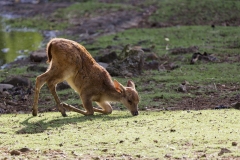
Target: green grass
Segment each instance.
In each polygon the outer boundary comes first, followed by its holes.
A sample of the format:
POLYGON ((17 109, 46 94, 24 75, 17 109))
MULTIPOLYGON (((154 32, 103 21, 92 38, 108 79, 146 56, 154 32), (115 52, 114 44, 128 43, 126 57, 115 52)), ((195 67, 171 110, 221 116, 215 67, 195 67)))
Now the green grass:
POLYGON ((153 4, 158 7, 158 10, 153 14, 149 17, 149 21, 153 23, 156 22, 166 23, 172 25, 179 25, 177 24, 187 25, 192 24, 190 25, 215 24, 221 24, 226 23, 226 25, 228 21, 234 21, 240 18, 238 12, 239 14, 240 8, 240 2, 238 1, 230 1, 208 0, 204 0, 200 1, 194 0, 170 0, 172 1, 164 0, 160 1, 156 0, 152 0, 147 3, 153 4))
POLYGON ((202 156, 212 159, 227 157, 240 157, 239 146, 232 146, 232 142, 239 142, 238 110, 210 110, 206 111, 193 111, 189 112, 185 111, 169 112, 141 112, 139 116, 135 117, 130 116, 129 112, 114 111, 112 115, 98 115, 88 117, 80 115, 76 113, 68 113, 69 117, 65 118, 61 117, 59 113, 44 113, 37 117, 25 114, 17 115, 1 115, 0 123, 1 127, 0 132, 1 136, 0 143, 1 158, 13 158, 9 152, 13 150, 17 150, 26 147, 32 151, 17 156, 17 158, 25 158, 27 157, 44 159, 61 158, 74 159, 87 157, 94 158, 98 157, 103 158, 108 158, 121 159, 125 157, 136 159, 136 158, 151 159, 158 158, 162 159, 166 154, 174 158, 184 158, 197 159, 202 156), (221 156, 217 156, 222 147, 229 149, 232 153, 226 153, 221 156))
MULTIPOLYGON (((142 100, 140 104, 140 108, 144 108, 148 106, 156 106, 162 108, 167 108, 170 103, 164 104, 165 102, 158 101, 156 102, 153 100, 157 97, 163 97, 163 100, 172 101, 176 101, 184 97, 194 97, 196 92, 200 92, 204 93, 210 91, 216 92, 216 90, 207 87, 208 85, 223 84, 239 84, 239 63, 224 62, 226 58, 234 60, 234 55, 238 55, 239 51, 238 47, 229 47, 233 45, 238 46, 239 40, 240 39, 238 27, 217 27, 213 30, 210 26, 182 26, 180 27, 175 27, 151 29, 131 29, 111 35, 99 37, 93 45, 83 44, 88 48, 97 47, 104 48, 108 46, 122 46, 122 49, 126 44, 130 44, 133 46, 139 45, 144 48, 148 48, 155 45, 153 52, 157 54, 160 58, 167 57, 166 61, 178 64, 181 67, 171 71, 145 71, 143 75, 132 79, 135 81, 142 100), (197 46, 201 53, 206 52, 213 55, 217 58, 217 62, 198 62, 194 65, 189 64, 192 54, 187 54, 171 55, 171 49, 180 47, 187 48, 191 46, 197 46), (189 90, 188 95, 177 91, 180 84, 185 80, 189 82, 191 85, 199 87, 203 89, 194 91, 189 90), (171 41, 165 41, 165 37, 169 38, 171 41), (166 50, 166 46, 167 44, 170 50, 166 50), (114 40, 114 37, 118 37, 118 40, 114 40)), ((101 51, 93 51, 92 54, 95 55, 101 54, 101 51)), ((125 84, 126 79, 119 78, 122 83, 125 84)), ((121 49, 116 51, 119 55, 121 53, 121 49)))
MULTIPOLYGON (((131 29, 108 36, 103 36, 98 38, 96 43, 93 43, 94 47, 99 46, 104 48, 110 45, 120 45, 125 46, 126 44, 137 45, 141 45, 142 47, 146 47, 155 46, 154 52, 159 55, 163 55, 167 53, 166 49, 166 45, 168 45, 168 48, 171 49, 178 47, 183 47, 198 46, 201 52, 205 51, 212 53, 213 51, 219 53, 226 53, 226 51, 232 53, 237 53, 239 48, 230 48, 231 45, 235 45, 239 44, 240 36, 235 33, 239 33, 239 27, 217 27, 213 30, 210 26, 178 26, 180 27, 159 28, 155 28, 147 29, 143 28, 139 29, 131 29), (118 40, 114 40, 114 37, 118 37, 118 40), (166 41, 165 38, 169 38, 169 42, 166 41)), ((86 44, 86 48, 91 48, 91 45, 86 44)))
MULTIPOLYGON (((171 49, 178 47, 198 46, 201 53, 205 52, 209 53, 213 53, 218 60, 225 61, 225 58, 229 58, 234 60, 239 51, 238 47, 228 47, 239 43, 240 36, 238 27, 217 27, 213 30, 210 26, 184 26, 180 27, 176 27, 153 29, 132 29, 111 35, 99 37, 93 45, 85 44, 86 48, 99 47, 104 48, 110 45, 115 46, 120 46, 124 47, 126 44, 137 45, 141 42, 140 46, 147 48, 153 45, 156 47, 152 50, 160 57, 168 57, 168 61, 178 64, 181 67, 171 71, 146 71, 141 75, 137 77, 131 77, 137 85, 137 89, 141 98, 140 109, 153 106, 162 109, 169 108, 171 104, 185 97, 196 97, 195 92, 200 92, 203 94, 210 91, 219 93, 215 88, 207 87, 219 84, 227 85, 232 84, 239 85, 239 63, 219 62, 198 62, 194 65, 189 65, 190 59, 192 54, 174 55, 170 54, 171 49), (177 92, 177 90, 180 84, 185 80, 189 82, 191 86, 201 87, 197 90, 188 90, 188 93, 177 92), (165 50, 167 43, 164 38, 165 36, 171 40, 168 43, 170 50, 165 50), (118 40, 113 40, 114 36, 119 36, 118 40), (155 99, 161 99, 156 102, 155 99), (179 61, 178 57, 182 57, 179 61)), ((78 96, 71 90, 59 92, 60 98, 70 104, 81 104, 78 96)), ((9 75, 25 73, 26 68, 19 68, 21 67, 6 71, 2 71, 3 73, 0 79, 3 79, 9 75)), ((44 99, 44 97, 52 97, 46 86, 45 89, 43 88, 40 95, 40 99, 44 99)), ((127 79, 118 77, 116 78, 124 85, 126 85, 127 79)), ((93 55, 98 55, 101 51, 90 52, 93 55)), ((220 95, 225 95, 225 93, 221 91, 220 95)), ((55 104, 53 100, 50 106, 55 104)), ((118 50, 118 55, 122 50, 118 50)), ((34 75, 38 74, 29 72, 34 75)), ((120 108, 124 108, 121 105, 120 108)))
POLYGON ((106 11, 110 12, 120 10, 124 10, 133 9, 134 7, 127 5, 116 3, 102 3, 95 0, 88 0, 90 1, 75 3, 66 8, 62 8, 57 10, 50 15, 46 16, 47 15, 39 15, 32 17, 11 19, 7 20, 6 21, 7 24, 11 25, 12 28, 33 28, 41 30, 63 30, 68 28, 72 26, 74 22, 72 21, 79 21, 79 19, 86 17, 93 17, 98 15, 100 11, 102 12, 106 11))

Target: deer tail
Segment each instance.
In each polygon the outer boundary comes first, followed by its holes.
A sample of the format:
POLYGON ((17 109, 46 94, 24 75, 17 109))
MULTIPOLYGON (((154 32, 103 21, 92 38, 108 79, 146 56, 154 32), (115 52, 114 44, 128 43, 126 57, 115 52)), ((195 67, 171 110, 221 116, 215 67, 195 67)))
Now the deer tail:
POLYGON ((52 41, 48 43, 46 50, 48 59, 47 58, 47 63, 50 63, 52 59, 51 49, 52 45, 52 41))

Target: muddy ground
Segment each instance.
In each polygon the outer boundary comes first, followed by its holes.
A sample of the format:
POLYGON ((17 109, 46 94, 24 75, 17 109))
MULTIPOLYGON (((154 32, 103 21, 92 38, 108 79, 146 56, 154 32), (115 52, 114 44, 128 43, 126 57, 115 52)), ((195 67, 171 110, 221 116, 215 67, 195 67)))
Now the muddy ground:
MULTIPOLYGON (((128 28, 155 27, 166 27, 174 25, 170 21, 164 25, 154 24, 148 23, 147 17, 156 11, 155 6, 149 6, 144 9, 146 12, 130 11, 120 11, 109 13, 105 11, 98 13, 99 16, 92 18, 74 19, 70 20, 74 25, 63 32, 74 35, 77 34, 81 35, 77 41, 83 41, 91 43, 94 42, 94 38, 104 34, 111 34, 128 28), (96 30, 102 30, 102 33, 95 33, 96 30)), ((201 93, 194 98, 187 97, 173 103, 165 100, 165 103, 169 105, 168 110, 185 110, 218 109, 230 107, 232 104, 240 101, 240 95, 233 95, 229 93, 239 90, 240 86, 235 84, 231 85, 230 84, 226 85, 215 84, 215 86, 210 86, 219 91, 217 92, 211 92, 201 93), (220 95, 223 93, 228 93, 223 99, 220 95)), ((40 2, 36 4, 28 3, 16 3, 9 1, 0 1, 1 9, 0 14, 7 15, 28 17, 41 14, 47 16, 59 8, 66 7, 73 3, 58 0, 58 3, 47 2, 49 3, 40 2)), ((23 87, 15 87, 10 91, 6 92, 7 96, 2 94, 0 97, 0 113, 16 113, 20 112, 29 113, 31 109, 34 91, 32 86, 23 87)), ((32 65, 39 64, 30 61, 28 57, 27 59, 14 62, 15 65, 32 65)), ((142 0, 133 0, 126 3, 137 5, 141 5, 142 0)), ((159 106, 147 106, 142 109, 159 110, 159 106)), ((56 111, 55 105, 51 107, 42 109, 42 111, 56 111)), ((41 104, 49 104, 50 98, 41 99, 41 104)), ((194 90, 197 86, 187 85, 188 90, 194 90)), ((163 97, 156 97, 153 101, 164 101, 163 97)), ((228 58, 224 57, 220 57, 220 61, 228 61, 228 58)), ((236 61, 240 60, 240 56, 236 54, 234 58, 236 61)), ((26 74, 30 79, 33 75, 26 74)), ((107 2, 109 0, 101 0, 107 2)), ((231 25, 231 21, 229 21, 229 25, 231 25)), ((233 62, 229 60, 229 64, 233 62)), ((162 60, 163 63, 166 60, 162 60)))

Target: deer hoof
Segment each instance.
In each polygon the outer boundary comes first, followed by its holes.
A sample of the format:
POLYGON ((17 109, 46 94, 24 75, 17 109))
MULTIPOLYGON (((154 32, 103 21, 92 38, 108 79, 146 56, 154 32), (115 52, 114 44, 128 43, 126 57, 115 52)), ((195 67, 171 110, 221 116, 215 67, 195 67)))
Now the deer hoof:
POLYGON ((137 116, 139 114, 138 111, 133 111, 131 112, 132 116, 137 116))
POLYGON ((62 114, 63 117, 67 117, 67 115, 65 112, 63 113, 62 114))
POLYGON ((33 116, 37 116, 37 111, 35 110, 33 110, 32 113, 33 116))

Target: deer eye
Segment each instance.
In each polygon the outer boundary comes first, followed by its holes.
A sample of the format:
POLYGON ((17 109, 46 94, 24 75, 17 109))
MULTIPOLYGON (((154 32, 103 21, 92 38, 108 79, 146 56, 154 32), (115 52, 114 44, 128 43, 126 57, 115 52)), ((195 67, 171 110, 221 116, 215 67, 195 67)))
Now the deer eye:
POLYGON ((130 101, 129 99, 128 102, 131 106, 132 102, 131 99, 130 101))

